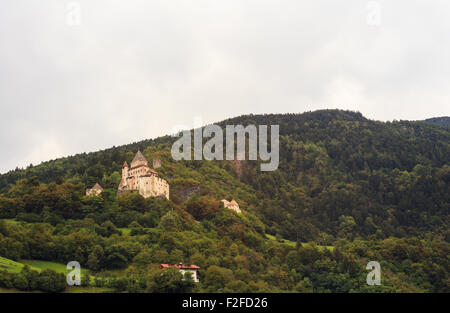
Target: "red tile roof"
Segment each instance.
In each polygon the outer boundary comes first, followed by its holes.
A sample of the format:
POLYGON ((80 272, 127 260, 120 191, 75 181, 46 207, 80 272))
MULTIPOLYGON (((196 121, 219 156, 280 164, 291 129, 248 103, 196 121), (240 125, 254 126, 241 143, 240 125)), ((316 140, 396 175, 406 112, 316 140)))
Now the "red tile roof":
POLYGON ((197 266, 192 264, 161 264, 160 267, 162 269, 170 267, 177 267, 178 269, 182 269, 197 270, 201 268, 197 266))

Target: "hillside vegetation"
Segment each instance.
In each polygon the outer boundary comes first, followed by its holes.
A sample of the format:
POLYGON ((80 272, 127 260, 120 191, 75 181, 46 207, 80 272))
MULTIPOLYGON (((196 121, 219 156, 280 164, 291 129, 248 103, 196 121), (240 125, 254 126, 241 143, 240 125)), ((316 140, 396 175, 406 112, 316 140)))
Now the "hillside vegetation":
POLYGON ((430 118, 423 121, 424 122, 431 124, 432 124, 445 127, 450 127, 450 117, 446 116, 447 117, 442 117, 430 118))
POLYGON ((87 154, 81 154, 15 170, 0 176, 0 218, 10 221, 0 221, 0 255, 12 260, 33 259, 65 263, 75 259, 95 274, 95 286, 134 292, 232 291, 369 292, 421 291, 426 292, 445 292, 450 290, 448 277, 450 178, 450 129, 419 122, 379 122, 366 119, 360 113, 334 110, 324 110, 300 114, 247 115, 223 121, 218 125, 280 125, 280 164, 278 170, 271 172, 260 172, 260 161, 174 161, 169 153, 175 138, 168 136, 87 154), (133 193, 117 197, 116 192, 123 162, 130 162, 138 149, 149 160, 160 158, 163 166, 157 170, 170 184, 170 201, 157 198, 145 198, 133 193), (161 278, 158 263, 180 263, 192 263, 200 266, 201 284, 183 280, 175 270, 161 278), (365 265, 372 260, 380 261, 383 269, 383 285, 367 286, 365 265), (222 208, 220 199, 236 199, 244 213, 240 214, 222 208), (105 189, 100 196, 85 197, 83 192, 98 182, 105 189))

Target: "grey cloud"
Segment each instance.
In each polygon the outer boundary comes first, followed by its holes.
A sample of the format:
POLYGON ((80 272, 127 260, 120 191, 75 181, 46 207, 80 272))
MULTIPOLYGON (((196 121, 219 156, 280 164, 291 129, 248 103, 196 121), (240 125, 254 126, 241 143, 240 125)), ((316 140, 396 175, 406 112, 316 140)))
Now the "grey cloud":
POLYGON ((381 120, 404 119, 421 119, 433 116, 448 115, 450 95, 449 84, 450 72, 449 55, 450 6, 448 1, 377 1, 381 6, 381 25, 377 27, 367 25, 367 2, 359 0, 341 1, 195 0, 149 1, 79 0, 81 11, 81 25, 69 27, 66 23, 68 1, 53 0, 43 1, 22 0, 3 2, 0 14, 0 141, 2 148, 0 172, 68 154, 96 150, 169 133, 177 124, 192 125, 195 116, 201 116, 205 124, 246 113, 299 112, 321 108, 337 108, 359 110, 367 117, 381 120))

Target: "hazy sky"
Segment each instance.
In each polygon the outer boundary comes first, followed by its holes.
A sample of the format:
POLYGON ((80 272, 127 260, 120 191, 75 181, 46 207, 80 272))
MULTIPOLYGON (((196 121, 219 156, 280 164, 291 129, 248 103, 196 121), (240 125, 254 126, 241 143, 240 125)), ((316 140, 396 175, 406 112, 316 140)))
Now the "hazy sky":
POLYGON ((379 1, 349 0, 280 1, 252 0, 157 0, 84 0, 74 1, 52 0, 9 0, 0 4, 0 173, 19 166, 82 152, 93 151, 166 134, 178 125, 192 126, 195 116, 209 123, 248 113, 302 112, 322 108, 336 108, 358 110, 368 118, 382 120, 405 119, 419 119, 450 114, 450 0, 401 0, 379 1))

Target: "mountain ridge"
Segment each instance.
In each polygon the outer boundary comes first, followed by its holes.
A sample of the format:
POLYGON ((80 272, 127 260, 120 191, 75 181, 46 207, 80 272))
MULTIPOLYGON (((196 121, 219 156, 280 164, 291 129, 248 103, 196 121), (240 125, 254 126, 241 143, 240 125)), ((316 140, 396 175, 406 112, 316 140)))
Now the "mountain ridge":
POLYGON ((450 127, 450 117, 448 116, 444 116, 440 117, 437 117, 429 118, 421 121, 430 124, 432 124, 444 127, 450 127))
MULTIPOLYGON (((450 182, 450 130, 421 122, 396 121, 384 122, 368 120, 355 111, 323 110, 299 114, 246 115, 222 121, 219 125, 280 125, 280 160, 278 169, 271 172, 260 172, 260 161, 174 161, 170 152, 172 144, 178 138, 167 136, 56 160, 23 170, 14 171, 0 176, 0 256, 16 261, 20 259, 35 259, 63 263, 73 259, 93 271, 100 283, 117 291, 144 292, 178 291, 277 292, 283 291, 318 292, 424 291, 441 292, 448 290, 450 182), (123 162, 131 162, 139 149, 147 160, 156 158, 162 161, 156 171, 170 184, 170 200, 151 197, 145 199, 137 193, 116 194, 123 162), (183 285, 181 277, 175 279, 180 284, 162 280, 158 264, 181 262, 198 265, 201 269, 201 282, 197 286, 183 285), (380 260, 383 267, 383 285, 371 289, 367 287, 365 266, 368 260, 380 260), (242 212, 237 213, 222 206, 221 199, 235 199, 242 212), (100 195, 86 196, 84 191, 98 182, 104 188, 100 195), (108 270, 123 269, 126 276, 119 277, 108 270)), ((5 274, 0 271, 0 289, 2 282, 20 281, 12 274, 5 274)))
MULTIPOLYGON (((224 126, 229 124, 232 125, 237 125, 236 121, 244 121, 243 125, 248 125, 260 118, 266 123, 271 119, 272 124, 275 124, 277 120, 292 116, 299 117, 299 122, 307 122, 308 119, 312 120, 317 119, 319 114, 328 122, 334 119, 335 120, 351 121, 351 120, 376 124, 407 123, 415 124, 418 122, 426 122, 430 124, 438 125, 443 118, 447 122, 450 118, 450 117, 440 117, 417 121, 384 122, 365 118, 360 112, 348 111, 336 109, 325 109, 323 110, 309 111, 301 113, 278 113, 256 114, 248 114, 226 119, 216 123, 216 125, 224 126)), ((76 154, 49 160, 41 162, 40 164, 31 166, 34 168, 38 167, 42 164, 47 164, 61 160, 70 159, 82 155, 91 155, 110 151, 119 148, 124 148, 138 151, 140 147, 144 147, 154 143, 157 144, 162 141, 164 142, 173 137, 169 135, 164 135, 151 139, 146 139, 126 144, 99 150, 86 153, 87 152, 76 153, 76 154)), ((14 172, 25 172, 29 167, 26 168, 16 168, 0 175, 0 177, 7 175, 14 172)), ((284 134, 284 129, 280 129, 280 135, 284 134)), ((3 187, 2 183, 0 181, 0 189, 3 187)))
MULTIPOLYGON (((406 207, 419 205, 401 193, 401 199, 386 198, 383 189, 390 188, 395 191, 396 185, 393 179, 420 179, 426 172, 445 180, 450 162, 450 132, 444 128, 439 128, 419 122, 400 121, 389 122, 371 121, 358 112, 335 110, 321 110, 299 114, 281 114, 243 115, 217 123, 222 127, 228 124, 280 125, 280 159, 279 170, 263 173, 258 170, 259 161, 242 161, 239 165, 239 176, 236 172, 236 164, 225 161, 185 161, 175 162, 170 155, 170 146, 177 138, 165 136, 87 154, 81 154, 48 162, 32 168, 11 172, 0 176, 0 191, 5 192, 21 179, 35 177, 45 184, 71 182, 89 188, 97 182, 113 191, 117 186, 123 161, 130 162, 137 150, 142 150, 149 160, 156 156, 162 160, 160 174, 168 180, 176 202, 183 203, 192 190, 221 199, 235 198, 245 204, 252 204, 253 210, 265 216, 264 222, 273 229, 269 232, 273 234, 283 229, 282 235, 288 239, 296 239, 295 223, 310 219, 307 225, 309 235, 304 235, 305 241, 315 238, 319 231, 332 230, 333 236, 338 233, 340 216, 354 216, 358 207, 364 212, 357 222, 359 232, 364 232, 364 219, 371 215, 366 208, 376 207, 377 215, 375 223, 379 228, 387 214, 381 209, 386 206, 405 207, 397 212, 395 224, 405 219, 406 207), (333 201, 339 210, 326 209, 328 215, 321 220, 320 203, 330 197, 339 197, 333 201), (345 194, 346 200, 337 200, 345 194), (227 184, 220 181, 226 178, 227 184)), ((432 189, 421 190, 425 198, 420 200, 433 208, 444 219, 447 197, 443 195, 449 187, 439 187, 438 203, 430 198, 432 189)), ((409 232, 408 228, 386 227, 386 233, 409 232)), ((422 223, 415 217, 415 227, 422 223)), ((420 187, 409 185, 412 189, 420 187)))

